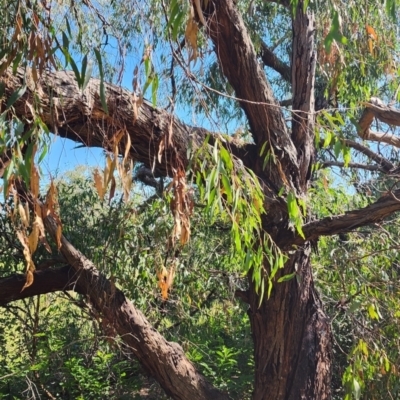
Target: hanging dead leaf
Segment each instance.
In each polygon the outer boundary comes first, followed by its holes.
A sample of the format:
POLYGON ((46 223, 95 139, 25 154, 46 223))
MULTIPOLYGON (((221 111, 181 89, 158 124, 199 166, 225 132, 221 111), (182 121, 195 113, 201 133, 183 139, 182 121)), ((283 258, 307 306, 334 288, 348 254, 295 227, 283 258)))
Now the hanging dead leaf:
POLYGON ((26 281, 24 285, 21 290, 21 292, 25 289, 33 284, 34 278, 33 271, 29 270, 26 273, 26 281))
POLYGON ((196 61, 198 55, 197 48, 197 42, 198 26, 195 20, 194 15, 194 10, 192 5, 189 12, 188 21, 185 32, 185 39, 189 49, 189 64, 192 60, 196 61))
POLYGON ((36 167, 36 166, 33 165, 31 169, 30 181, 30 185, 32 197, 34 201, 37 200, 37 199, 39 195, 39 173, 36 167))
POLYGON ((172 184, 173 197, 170 203, 170 208, 174 217, 174 226, 170 242, 173 247, 177 238, 183 246, 185 244, 190 240, 190 218, 193 208, 193 199, 192 190, 187 188, 185 171, 182 169, 174 172, 172 184))
POLYGON ((24 207, 20 202, 18 205, 18 209, 21 220, 24 226, 27 228, 29 227, 29 223, 28 218, 29 214, 26 214, 26 212, 24 207))
POLYGON ((118 171, 120 176, 123 189, 124 193, 124 201, 126 202, 129 200, 130 192, 132 184, 132 179, 133 161, 128 159, 124 162, 118 164, 118 171))
POLYGON ((102 201, 103 201, 105 193, 103 185, 103 180, 97 168, 93 171, 93 175, 95 187, 98 194, 101 200, 102 201))
POLYGON ((39 228, 36 218, 33 224, 32 230, 28 238, 29 252, 33 255, 37 248, 39 237, 39 228))
POLYGON ((113 198, 115 194, 116 186, 116 181, 113 175, 111 182, 111 187, 109 197, 109 205, 110 205, 113 198))
POLYGON ((141 96, 136 95, 135 91, 134 93, 133 91, 131 98, 132 107, 133 111, 133 124, 137 121, 138 117, 138 112, 143 103, 143 97, 141 96))
POLYGON ((41 210, 39 206, 35 212, 35 222, 33 223, 37 224, 39 231, 39 241, 51 255, 52 252, 49 244, 45 235, 45 230, 42 218, 41 210))
POLYGON ((43 211, 45 216, 51 215, 57 224, 56 239, 57 248, 60 249, 61 247, 61 240, 62 224, 59 216, 57 212, 58 204, 57 193, 57 189, 55 185, 53 180, 52 180, 48 191, 46 197, 46 201, 41 215, 43 216, 43 211))
POLYGON ((33 282, 33 271, 35 270, 35 266, 33 262, 29 248, 28 240, 25 234, 21 231, 17 231, 17 236, 23 247, 23 254, 26 262, 27 272, 27 279, 25 284, 21 291, 30 286, 33 282))
POLYGON ((158 284, 158 285, 161 290, 161 295, 163 300, 166 301, 168 298, 168 293, 171 288, 175 274, 175 267, 173 264, 169 270, 167 270, 164 266, 157 272, 158 284))
POLYGON ((104 191, 106 191, 109 184, 110 183, 114 173, 117 163, 117 157, 114 155, 113 159, 110 155, 107 155, 107 159, 106 166, 104 172, 104 179, 103 183, 104 191))
POLYGON ((46 201, 45 203, 47 211, 50 215, 56 214, 56 208, 58 204, 57 197, 57 190, 53 180, 51 180, 51 183, 46 196, 46 201))
POLYGON ((131 147, 131 139, 128 131, 125 131, 127 139, 124 153, 123 162, 124 164, 127 161, 128 157, 131 147))
POLYGON ((159 163, 161 163, 162 159, 162 154, 165 148, 165 136, 163 136, 160 141, 158 147, 158 154, 157 158, 159 163))
POLYGON ((366 25, 366 30, 367 36, 368 36, 373 39, 376 40, 378 39, 377 35, 373 27, 372 27, 368 25, 366 25))

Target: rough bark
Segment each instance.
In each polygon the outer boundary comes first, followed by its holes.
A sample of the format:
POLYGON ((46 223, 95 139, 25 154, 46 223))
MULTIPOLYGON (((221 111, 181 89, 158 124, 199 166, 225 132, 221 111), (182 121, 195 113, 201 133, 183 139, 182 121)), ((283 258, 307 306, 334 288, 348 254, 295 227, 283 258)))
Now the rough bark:
POLYGON ((330 322, 323 312, 321 300, 314 288, 310 263, 311 246, 307 244, 289 258, 282 275, 296 271, 296 278, 284 284, 275 284, 270 298, 259 306, 259 297, 252 289, 249 296, 250 308, 249 315, 251 323, 255 349, 256 368, 255 373, 255 390, 253 398, 257 400, 275 400, 316 399, 321 400, 330 399, 331 340, 330 322))
MULTIPOLYGON (((200 374, 186 357, 183 350, 179 344, 166 341, 162 335, 155 330, 140 311, 136 309, 133 305, 118 288, 108 280, 96 269, 95 265, 69 243, 66 238, 62 235, 60 251, 71 267, 67 269, 62 269, 51 271, 36 272, 39 282, 34 281, 30 295, 44 293, 43 282, 48 285, 49 292, 56 290, 73 289, 85 294, 92 305, 99 313, 113 328, 137 358, 145 370, 157 380, 166 393, 175 399, 184 400, 190 399, 197 400, 226 400, 230 398, 216 389, 200 374)), ((56 240, 57 225, 52 216, 47 216, 44 221, 47 232, 56 240)), ((12 283, 18 288, 20 284, 19 278, 11 277, 6 280, 0 280, 0 289, 4 282, 12 283)), ((12 295, 10 294, 6 296, 0 295, 0 303, 9 301, 12 295)))

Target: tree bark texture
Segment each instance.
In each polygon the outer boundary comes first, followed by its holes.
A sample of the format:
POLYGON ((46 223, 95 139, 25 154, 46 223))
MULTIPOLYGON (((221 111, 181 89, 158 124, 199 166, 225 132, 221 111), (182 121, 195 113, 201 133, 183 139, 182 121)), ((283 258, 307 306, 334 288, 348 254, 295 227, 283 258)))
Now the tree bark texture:
POLYGON ((254 290, 249 290, 249 300, 250 306, 249 315, 254 343, 255 361, 255 371, 254 400, 271 400, 280 399, 284 400, 311 399, 325 400, 330 398, 331 356, 331 335, 330 322, 324 313, 321 301, 314 287, 310 259, 311 250, 309 242, 291 255, 281 274, 286 274, 296 271, 296 278, 282 284, 275 283, 270 298, 261 302, 261 307, 259 297, 254 290))

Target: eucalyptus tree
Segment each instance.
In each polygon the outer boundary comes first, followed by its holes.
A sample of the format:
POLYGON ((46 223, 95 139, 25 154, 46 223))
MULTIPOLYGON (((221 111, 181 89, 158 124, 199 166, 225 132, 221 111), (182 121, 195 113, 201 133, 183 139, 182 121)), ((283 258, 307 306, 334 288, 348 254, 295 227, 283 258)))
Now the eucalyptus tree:
MULTIPOLYGON (((190 218, 195 187, 207 214, 212 217, 218 215, 230 222, 235 251, 248 277, 248 288, 236 295, 248 305, 254 348, 254 399, 327 399, 331 398, 332 342, 331 325, 314 284, 311 254, 321 236, 342 234, 380 221, 400 210, 396 149, 400 144, 393 128, 399 125, 397 61, 398 57, 397 0, 377 2, 266 1, 199 0, 189 1, 93 3, 86 1, 69 3, 23 2, 10 3, 2 11, 3 30, 2 47, 2 167, 5 197, 14 194, 24 229, 17 230, 27 263, 26 279, 18 285, 6 280, 8 289, 1 292, 1 304, 40 293, 69 289, 87 295, 93 307, 111 324, 143 366, 174 399, 223 399, 229 396, 215 389, 188 360, 180 346, 166 341, 149 323, 143 314, 63 235, 60 217, 57 213, 54 184, 44 200, 38 193, 39 174, 34 161, 45 153, 49 136, 53 134, 108 151, 104 174, 96 173, 93 180, 101 197, 109 185, 115 191, 114 171, 119 171, 126 197, 129 193, 134 161, 143 165, 143 178, 162 191, 162 182, 156 179, 172 178, 167 190, 174 222, 168 247, 172 250, 190 241, 190 218), (328 166, 379 173, 388 190, 371 197, 370 205, 319 218, 312 211, 309 200, 313 178, 328 166), (53 238, 70 269, 37 271, 32 256, 38 241, 46 246, 45 231, 53 238), (124 90, 122 77, 133 66, 127 61, 134 60, 132 87, 124 90), (196 113, 195 121, 189 124, 186 115, 196 113), (371 129, 375 119, 379 131, 371 129)), ((160 286, 167 293, 171 274, 166 271, 160 286)))

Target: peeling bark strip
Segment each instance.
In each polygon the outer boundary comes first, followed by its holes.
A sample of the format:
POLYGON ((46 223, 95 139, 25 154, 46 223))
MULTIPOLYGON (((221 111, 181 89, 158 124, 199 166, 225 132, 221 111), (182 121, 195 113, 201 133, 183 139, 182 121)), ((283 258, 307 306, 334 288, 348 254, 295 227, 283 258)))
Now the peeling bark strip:
MULTIPOLYGON (((94 308, 110 323, 144 368, 150 374, 156 379, 167 394, 178 400, 226 400, 230 398, 216 389, 200 374, 186 357, 183 350, 179 344, 166 341, 163 336, 154 329, 139 310, 124 296, 123 292, 118 289, 97 270, 94 264, 68 242, 63 235, 61 239, 62 245, 60 251, 72 268, 65 270, 58 270, 53 277, 58 277, 58 288, 61 284, 76 288, 79 292, 87 295, 94 308), (65 273, 70 274, 71 269, 73 278, 76 282, 76 286, 71 283, 65 282, 65 273)), ((43 220, 47 231, 54 240, 56 239, 57 225, 50 215, 43 220)), ((36 273, 44 279, 49 276, 49 271, 36 273)), ((34 281, 31 291, 38 290, 34 281)), ((0 304, 4 297, 0 295, 0 304)), ((0 288, 3 281, 0 280, 0 288)))

